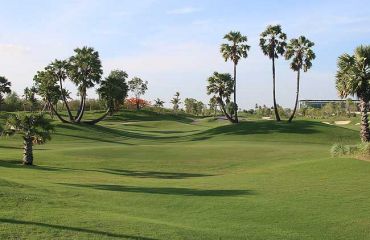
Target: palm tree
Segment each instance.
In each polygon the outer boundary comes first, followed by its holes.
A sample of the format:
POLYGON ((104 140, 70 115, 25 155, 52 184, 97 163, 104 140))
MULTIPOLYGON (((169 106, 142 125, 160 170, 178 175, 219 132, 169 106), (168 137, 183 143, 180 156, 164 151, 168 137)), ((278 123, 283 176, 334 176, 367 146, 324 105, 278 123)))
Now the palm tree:
POLYGON ((273 101, 275 116, 277 121, 281 121, 279 114, 276 102, 275 83, 275 61, 279 56, 284 54, 287 43, 286 42, 287 37, 285 33, 283 33, 280 25, 269 25, 264 32, 261 33, 260 38, 260 46, 264 55, 268 56, 272 61, 273 84, 273 101))
POLYGON ((159 108, 163 108, 165 102, 158 98, 154 100, 155 104, 154 103, 154 107, 159 108))
POLYGON ((296 95, 295 106, 293 111, 288 121, 290 123, 293 119, 295 115, 297 108, 299 96, 300 76, 300 72, 303 68, 303 72, 307 72, 312 66, 312 61, 316 58, 315 54, 312 49, 315 44, 303 36, 301 36, 297 39, 291 39, 286 49, 285 56, 286 60, 292 59, 290 66, 292 70, 297 72, 297 82, 296 95))
POLYGON ((359 98, 360 102, 361 120, 361 140, 364 142, 368 142, 370 139, 370 135, 367 111, 368 111, 368 103, 370 99, 370 45, 364 46, 361 45, 355 49, 354 55, 344 54, 339 57, 337 64, 338 68, 336 76, 336 87, 339 93, 340 97, 344 98, 350 95, 355 95, 359 98))
POLYGON ((50 72, 51 76, 55 77, 57 82, 59 82, 59 86, 61 95, 61 99, 63 102, 63 106, 66 106, 66 109, 69 117, 69 121, 73 122, 76 120, 75 119, 72 114, 67 100, 69 96, 69 92, 63 86, 63 82, 67 79, 68 73, 70 66, 69 62, 65 60, 55 60, 45 68, 45 72, 46 71, 50 72))
POLYGON ((224 36, 224 40, 225 39, 231 43, 226 43, 221 45, 221 53, 225 61, 231 60, 233 62, 234 66, 234 91, 233 89, 234 95, 235 117, 235 121, 232 121, 236 123, 238 122, 237 108, 236 95, 236 68, 238 63, 241 58, 247 58, 250 47, 249 45, 245 44, 247 41, 247 37, 242 35, 240 32, 236 32, 232 31, 230 32, 224 36))
POLYGON ((180 93, 178 92, 176 92, 172 100, 171 101, 172 105, 173 103, 173 109, 176 113, 179 109, 179 105, 181 104, 180 93))
POLYGON ((233 79, 230 74, 226 73, 222 73, 214 72, 214 74, 210 77, 208 79, 207 93, 208 95, 212 95, 213 94, 221 108, 221 109, 225 116, 231 123, 235 123, 237 121, 228 114, 228 112, 225 107, 225 103, 224 100, 227 102, 234 90, 233 90, 235 85, 233 79))
POLYGON ((0 111, 1 109, 1 104, 2 104, 4 99, 3 94, 7 94, 11 93, 11 88, 10 90, 11 84, 8 80, 8 79, 3 76, 0 76, 0 111))
POLYGON ((102 73, 103 73, 102 68, 101 62, 99 57, 99 53, 90 47, 84 47, 82 48, 78 48, 74 50, 75 53, 76 54, 69 59, 69 66, 68 73, 69 77, 78 87, 79 93, 81 100, 80 104, 75 121, 77 123, 81 122, 85 109, 87 93, 87 89, 93 87, 100 82, 102 73))
POLYGON ((42 144, 51 139, 51 133, 54 129, 53 125, 51 125, 50 120, 46 119, 43 114, 19 114, 17 115, 10 115, 7 120, 6 125, 4 132, 6 135, 10 135, 19 134, 22 136, 24 145, 23 162, 24 165, 33 165, 33 144, 42 144))

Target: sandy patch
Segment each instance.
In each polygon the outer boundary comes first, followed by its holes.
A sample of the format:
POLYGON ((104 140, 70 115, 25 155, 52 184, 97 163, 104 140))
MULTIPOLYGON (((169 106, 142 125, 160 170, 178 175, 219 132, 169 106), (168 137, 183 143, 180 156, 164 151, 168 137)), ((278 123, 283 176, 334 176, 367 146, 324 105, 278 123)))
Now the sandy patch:
POLYGON ((335 124, 338 125, 347 125, 351 123, 351 121, 335 121, 335 124))
POLYGON ((332 125, 330 122, 322 122, 323 124, 332 125))

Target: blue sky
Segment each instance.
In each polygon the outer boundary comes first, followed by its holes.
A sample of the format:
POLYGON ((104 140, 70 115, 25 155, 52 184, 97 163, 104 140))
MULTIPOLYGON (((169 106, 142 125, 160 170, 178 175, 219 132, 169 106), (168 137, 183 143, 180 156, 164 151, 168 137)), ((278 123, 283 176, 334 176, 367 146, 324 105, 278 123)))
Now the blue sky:
MULTIPOLYGON (((100 52, 105 76, 113 69, 122 69, 128 72, 130 77, 138 76, 149 81, 149 91, 144 98, 151 100, 159 97, 168 103, 175 92, 179 90, 183 98, 192 97, 207 102, 209 98, 206 94, 206 79, 213 71, 232 72, 232 63, 224 62, 219 53, 219 46, 223 41, 222 36, 231 30, 237 30, 248 36, 248 40, 251 47, 249 58, 242 60, 238 67, 238 105, 243 108, 253 107, 255 103, 271 105, 271 62, 262 54, 258 44, 259 34, 269 24, 281 24, 289 39, 303 35, 316 43, 314 50, 317 56, 310 71, 302 75, 301 99, 337 98, 334 83, 337 56, 345 52, 351 52, 358 44, 370 44, 370 1, 292 1, 288 0, 274 1, 220 0, 144 0, 137 1, 115 0, 76 0, 72 1, 42 0, 0 1, 0 75, 4 75, 13 82, 14 90, 21 94, 24 87, 31 85, 34 74, 54 59, 66 58, 72 54, 74 48, 86 45, 93 47, 100 52)), ((280 58, 277 63, 277 96, 279 104, 289 107, 294 104, 295 84, 295 75, 289 68, 288 62, 280 58)), ((92 89, 89 94, 92 98, 97 95, 92 89)))

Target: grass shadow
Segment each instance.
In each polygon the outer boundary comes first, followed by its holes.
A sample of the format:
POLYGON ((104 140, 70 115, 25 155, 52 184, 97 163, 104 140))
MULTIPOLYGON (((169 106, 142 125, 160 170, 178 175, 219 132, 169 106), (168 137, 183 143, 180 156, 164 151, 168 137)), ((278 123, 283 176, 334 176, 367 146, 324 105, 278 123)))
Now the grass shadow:
POLYGON ((11 224, 24 225, 28 225, 42 227, 51 228, 60 230, 65 231, 70 231, 79 232, 83 233, 94 234, 111 237, 114 238, 126 238, 138 240, 155 240, 154 238, 150 238, 137 236, 123 234, 107 232, 105 231, 93 230, 82 228, 66 226, 43 223, 30 221, 18 220, 12 219, 0 218, 0 223, 11 224))
POLYGON ((214 176, 212 175, 202 174, 188 173, 168 172, 148 171, 135 171, 131 170, 111 169, 106 169, 104 168, 102 172, 114 174, 124 176, 142 178, 146 178, 167 179, 183 179, 190 178, 203 177, 214 176))
POLYGON ((217 197, 226 197, 246 195, 251 195, 256 194, 250 190, 207 190, 187 188, 172 188, 166 187, 162 188, 154 187, 139 187, 118 185, 100 184, 74 184, 60 183, 63 185, 73 187, 78 187, 89 188, 99 190, 111 191, 122 192, 145 193, 150 194, 176 195, 185 196, 197 196, 204 197, 208 196, 217 197))
POLYGON ((7 160, 0 160, 0 167, 9 168, 15 168, 30 169, 48 171, 58 171, 61 169, 54 167, 50 167, 34 165, 23 165, 21 161, 7 160))

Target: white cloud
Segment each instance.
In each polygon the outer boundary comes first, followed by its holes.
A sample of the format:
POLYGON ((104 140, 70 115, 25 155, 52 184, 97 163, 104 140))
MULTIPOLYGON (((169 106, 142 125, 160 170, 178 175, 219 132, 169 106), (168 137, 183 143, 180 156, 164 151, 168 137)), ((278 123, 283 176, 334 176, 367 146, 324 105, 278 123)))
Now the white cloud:
POLYGON ((26 54, 30 52, 30 49, 21 45, 11 44, 1 44, 0 42, 0 55, 11 55, 15 54, 20 55, 26 54))
POLYGON ((200 8, 188 7, 184 7, 182 8, 174 9, 167 11, 167 15, 168 14, 178 15, 189 14, 201 11, 201 9, 200 8))

